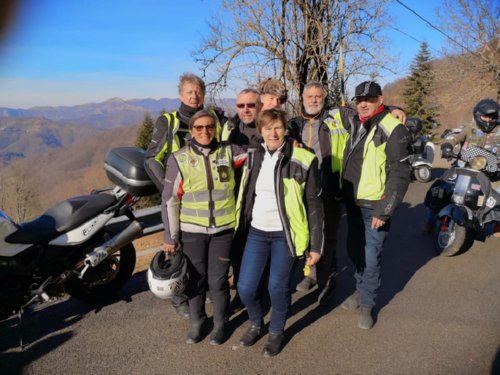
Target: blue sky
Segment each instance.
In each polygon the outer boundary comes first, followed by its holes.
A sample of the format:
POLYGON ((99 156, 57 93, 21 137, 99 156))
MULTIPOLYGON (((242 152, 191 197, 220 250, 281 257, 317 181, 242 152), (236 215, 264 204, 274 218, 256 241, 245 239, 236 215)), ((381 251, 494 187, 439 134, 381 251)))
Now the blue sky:
MULTIPOLYGON (((219 0, 72 0, 20 0, 20 6, 12 25, 0 43, 0 107, 23 108, 46 105, 72 105, 103 101, 113 97, 120 97, 124 99, 177 97, 177 80, 179 75, 186 71, 199 72, 191 54, 200 45, 202 37, 207 34, 207 19, 218 10, 219 0)), ((437 55, 445 38, 396 2, 392 2, 389 7, 390 12, 395 18, 395 27, 419 40, 427 40, 431 47, 431 53, 437 55)), ((387 35, 393 42, 390 53, 399 56, 399 75, 387 75, 384 80, 389 81, 408 73, 408 66, 418 50, 420 42, 394 30, 388 30, 387 35)), ((441 2, 422 0, 403 0, 405 4, 426 18, 435 22, 434 8, 441 2)))

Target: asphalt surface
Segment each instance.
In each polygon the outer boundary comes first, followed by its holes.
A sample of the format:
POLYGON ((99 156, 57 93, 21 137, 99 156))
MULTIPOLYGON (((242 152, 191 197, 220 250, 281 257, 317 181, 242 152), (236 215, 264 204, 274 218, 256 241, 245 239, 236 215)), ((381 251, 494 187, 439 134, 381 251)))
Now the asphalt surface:
MULTIPOLYGON (((45 306, 24 315, 23 324, 24 352, 19 349, 20 327, 16 318, 0 322, 0 374, 20 373, 31 374, 500 374, 500 239, 490 238, 485 243, 477 242, 466 253, 450 258, 437 257, 434 251, 432 238, 419 234, 426 216, 422 198, 430 185, 413 182, 402 205, 393 219, 391 231, 383 256, 382 283, 376 309, 376 321, 372 330, 365 331, 358 328, 356 313, 343 310, 339 304, 355 290, 352 269, 345 252, 345 222, 340 229, 339 258, 339 273, 336 292, 327 307, 318 306, 316 289, 306 293, 294 293, 290 317, 287 324, 285 346, 281 354, 273 358, 264 358, 261 353, 267 336, 262 337, 252 348, 239 348, 237 344, 247 325, 245 312, 233 316, 229 324, 231 335, 223 345, 216 347, 209 344, 208 337, 198 344, 188 346, 184 340, 189 324, 177 317, 168 302, 156 298, 149 292, 144 272, 136 274, 115 299, 104 306, 91 307, 72 299, 45 306)), ((211 317, 211 307, 207 304, 207 312, 211 317)))

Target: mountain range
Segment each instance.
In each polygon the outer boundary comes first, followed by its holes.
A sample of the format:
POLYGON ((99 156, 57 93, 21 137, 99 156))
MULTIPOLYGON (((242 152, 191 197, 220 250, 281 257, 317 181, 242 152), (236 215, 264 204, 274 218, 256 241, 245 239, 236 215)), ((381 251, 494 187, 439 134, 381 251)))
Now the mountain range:
POLYGON ((55 107, 47 106, 24 109, 0 108, 0 119, 11 118, 9 119, 26 117, 37 118, 42 118, 56 122, 64 122, 76 125, 83 125, 99 129, 109 129, 124 126, 134 125, 143 120, 145 113, 149 113, 152 117, 156 117, 162 110, 170 111, 178 107, 180 102, 179 99, 174 99, 164 98, 157 100, 149 98, 147 99, 139 99, 125 100, 118 98, 113 98, 100 103, 93 103, 71 106, 59 106, 55 107))

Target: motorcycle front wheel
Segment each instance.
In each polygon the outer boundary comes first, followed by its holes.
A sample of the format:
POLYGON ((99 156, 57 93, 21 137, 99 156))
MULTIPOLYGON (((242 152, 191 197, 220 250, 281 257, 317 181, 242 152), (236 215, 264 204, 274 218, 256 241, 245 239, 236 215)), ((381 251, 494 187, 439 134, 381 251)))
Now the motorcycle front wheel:
POLYGON ((425 165, 424 165, 417 167, 414 171, 414 175, 417 181, 424 183, 430 181, 432 177, 431 168, 425 165))
POLYGON ((466 228, 457 224, 454 220, 448 217, 444 217, 442 220, 438 220, 437 224, 438 226, 436 244, 437 251, 440 256, 449 257, 456 255, 466 250, 468 246, 468 234, 466 228))
POLYGON ((123 287, 126 282, 130 279, 134 270, 136 262, 136 252, 134 246, 130 243, 108 257, 95 267, 90 267, 84 275, 83 279, 74 278, 67 283, 67 292, 73 297, 91 303, 100 302, 110 297, 123 287))

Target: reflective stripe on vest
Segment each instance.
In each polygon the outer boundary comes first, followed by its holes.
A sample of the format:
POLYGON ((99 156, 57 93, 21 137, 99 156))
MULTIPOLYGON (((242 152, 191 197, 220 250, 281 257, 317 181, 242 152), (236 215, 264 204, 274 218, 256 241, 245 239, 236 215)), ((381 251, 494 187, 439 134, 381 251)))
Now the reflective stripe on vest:
POLYGON ((357 192, 357 199, 370 200, 380 200, 384 194, 386 178, 386 160, 387 156, 385 150, 387 141, 377 147, 373 141, 373 137, 379 127, 385 134, 387 140, 395 128, 400 125, 400 121, 388 113, 380 122, 377 126, 373 126, 368 134, 364 145, 363 156, 363 161, 361 171, 360 179, 357 192))
POLYGON ((182 176, 184 193, 181 200, 180 217, 181 222, 208 227, 215 225, 215 227, 226 226, 234 227, 235 219, 234 176, 231 148, 230 146, 222 146, 217 151, 210 153, 207 157, 194 152, 189 145, 173 154, 177 162, 182 176), (217 166, 227 166, 227 182, 220 182, 220 177, 217 166))

